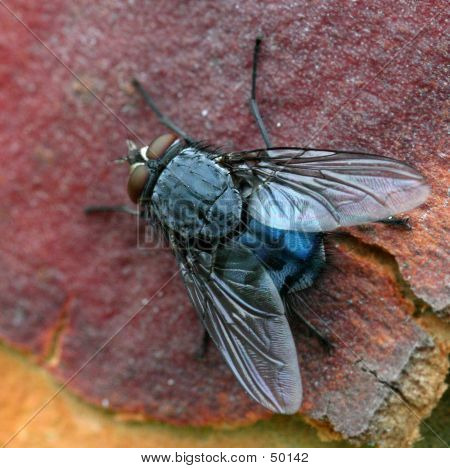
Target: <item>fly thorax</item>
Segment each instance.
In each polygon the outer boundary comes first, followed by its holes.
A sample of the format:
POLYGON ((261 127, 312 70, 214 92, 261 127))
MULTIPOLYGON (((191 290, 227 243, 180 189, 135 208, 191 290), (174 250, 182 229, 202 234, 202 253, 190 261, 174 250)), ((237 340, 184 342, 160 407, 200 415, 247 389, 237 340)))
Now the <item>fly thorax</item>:
POLYGON ((208 240, 212 240, 225 236, 236 228, 241 221, 242 201, 239 192, 234 186, 233 180, 227 170, 211 159, 211 154, 188 146, 169 162, 160 175, 153 190, 152 199, 152 206, 161 223, 186 238, 200 237, 208 240))

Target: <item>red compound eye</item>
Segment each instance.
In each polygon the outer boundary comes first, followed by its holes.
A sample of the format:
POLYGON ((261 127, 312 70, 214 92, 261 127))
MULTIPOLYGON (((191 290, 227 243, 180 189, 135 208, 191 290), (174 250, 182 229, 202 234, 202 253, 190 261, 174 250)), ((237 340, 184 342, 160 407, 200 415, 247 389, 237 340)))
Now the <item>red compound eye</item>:
POLYGON ((178 139, 177 135, 171 134, 164 134, 155 139, 149 146, 147 150, 146 155, 148 159, 157 159, 161 157, 164 153, 172 144, 172 143, 178 139))
POLYGON ((127 189, 129 197, 133 203, 137 203, 141 195, 147 181, 150 173, 148 167, 143 163, 136 163, 131 166, 128 181, 128 185, 127 189))

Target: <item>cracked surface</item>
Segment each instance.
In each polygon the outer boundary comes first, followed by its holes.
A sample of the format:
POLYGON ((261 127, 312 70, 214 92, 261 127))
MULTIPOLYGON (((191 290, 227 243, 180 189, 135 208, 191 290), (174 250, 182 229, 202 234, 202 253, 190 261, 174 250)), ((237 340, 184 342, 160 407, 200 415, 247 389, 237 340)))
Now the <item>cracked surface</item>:
MULTIPOLYGON (((308 299, 314 306, 310 320, 327 329, 336 348, 329 354, 297 324, 293 323, 305 387, 305 400, 301 411, 325 432, 332 431, 359 443, 408 445, 417 436, 418 421, 429 413, 441 394, 447 365, 443 316, 448 303, 446 201, 447 175, 445 171, 446 142, 444 128, 446 94, 445 53, 442 38, 445 22, 439 12, 446 3, 377 2, 377 7, 366 1, 358 8, 339 2, 316 2, 312 5, 277 2, 189 2, 174 9, 165 2, 153 2, 152 9, 117 1, 38 4, 17 0, 10 5, 131 129, 147 142, 163 130, 132 91, 128 81, 135 75, 153 90, 160 105, 191 134, 224 146, 248 149, 261 144, 247 107, 252 45, 257 32, 265 32, 258 85, 261 111, 276 144, 363 150, 404 159, 425 173, 433 189, 427 204, 411 213, 411 233, 380 226, 351 230, 351 236, 331 241, 331 265, 308 299), (415 410, 416 417, 398 399, 401 394, 415 410)), ((242 425, 271 417, 247 398, 213 348, 201 362, 193 358, 203 335, 179 278, 157 293, 176 269, 169 251, 136 248, 135 222, 119 214, 86 218, 81 209, 88 204, 124 203, 126 171, 108 163, 125 152, 125 138, 132 135, 5 11, 1 9, 0 66, 0 142, 3 170, 0 179, 0 336, 3 341, 46 361, 46 369, 62 381, 73 373, 152 295, 156 297, 72 382, 69 389, 97 406, 107 400, 109 409, 131 418, 160 420, 181 425, 242 425)))

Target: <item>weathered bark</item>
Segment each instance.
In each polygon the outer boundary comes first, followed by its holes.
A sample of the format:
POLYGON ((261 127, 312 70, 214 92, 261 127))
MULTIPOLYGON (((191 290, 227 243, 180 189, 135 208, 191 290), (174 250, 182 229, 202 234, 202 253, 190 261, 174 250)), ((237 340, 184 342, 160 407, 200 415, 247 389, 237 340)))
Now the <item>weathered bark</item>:
POLYGON ((297 323, 293 323, 306 395, 300 412, 325 434, 342 437, 358 444, 409 445, 418 437, 419 422, 430 413, 444 391, 448 349, 447 214, 445 203, 447 186, 445 116, 447 80, 443 45, 445 2, 420 3, 379 1, 359 4, 336 2, 227 2, 151 2, 151 7, 121 2, 31 2, 17 0, 9 5, 67 66, 63 66, 5 8, 0 9, 0 99, 0 146, 3 171, 0 177, 0 337, 3 342, 30 354, 63 383, 75 372, 136 313, 136 317, 70 382, 69 389, 85 400, 131 418, 163 421, 177 425, 242 426, 272 416, 247 398, 213 347, 201 362, 194 357, 203 335, 179 278, 159 290, 177 269, 170 252, 148 244, 138 249, 135 221, 120 215, 84 216, 85 204, 124 203, 126 170, 110 163, 125 152, 125 138, 137 134, 146 142, 164 131, 128 84, 135 74, 154 92, 159 104, 193 136, 236 149, 262 146, 247 106, 254 36, 264 31, 258 94, 262 111, 276 145, 313 146, 380 153, 409 162, 426 175, 433 193, 425 205, 411 213, 412 232, 381 226, 352 229, 330 240, 331 264, 309 296, 311 320, 327 330, 334 347, 329 353, 297 323), (150 304, 137 314, 144 300, 150 298, 150 304), (76 79, 81 78, 95 96, 76 79))

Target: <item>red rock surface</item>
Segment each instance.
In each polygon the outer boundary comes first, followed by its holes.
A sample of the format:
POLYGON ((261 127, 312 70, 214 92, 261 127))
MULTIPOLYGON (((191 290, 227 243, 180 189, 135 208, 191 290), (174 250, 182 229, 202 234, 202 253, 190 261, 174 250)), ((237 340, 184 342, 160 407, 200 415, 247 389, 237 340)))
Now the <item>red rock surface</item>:
MULTIPOLYGON (((3 169, 0 179, 0 335, 4 341, 43 357, 53 353, 48 368, 63 381, 79 369, 150 297, 152 302, 137 314, 71 382, 69 387, 85 399, 116 410, 180 424, 244 423, 269 416, 260 407, 249 401, 213 348, 202 362, 193 357, 201 338, 201 328, 178 277, 158 291, 177 269, 169 251, 136 248, 136 222, 120 215, 85 217, 83 207, 92 203, 121 203, 126 200, 126 170, 110 162, 125 153, 124 139, 133 135, 146 143, 163 130, 129 86, 134 75, 150 88, 161 105, 189 134, 234 149, 258 147, 262 144, 247 107, 252 47, 256 34, 264 33, 259 85, 260 107, 276 144, 335 148, 380 153, 410 162, 426 175, 434 191, 427 204, 410 214, 414 231, 404 232, 380 226, 364 232, 354 228, 351 234, 392 254, 415 295, 437 311, 447 306, 446 271, 445 158, 447 149, 444 130, 446 87, 444 36, 446 2, 373 1, 255 2, 77 1, 57 0, 52 2, 10 1, 6 3, 34 33, 35 37, 0 5, 0 144, 3 169), (78 78, 88 85, 94 96, 79 83, 78 78), (57 349, 52 353, 52 335, 57 349)), ((315 341, 296 330, 305 386, 303 412, 316 419, 328 419, 336 430, 353 437, 365 431, 390 391, 381 381, 395 384, 415 351, 432 346, 427 335, 411 320, 412 302, 403 296, 394 274, 376 257, 353 251, 347 243, 338 248, 337 264, 323 280, 329 293, 314 300, 321 317, 334 331, 333 342, 346 342, 328 355, 315 341)))

